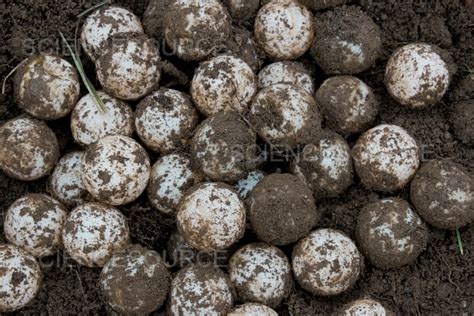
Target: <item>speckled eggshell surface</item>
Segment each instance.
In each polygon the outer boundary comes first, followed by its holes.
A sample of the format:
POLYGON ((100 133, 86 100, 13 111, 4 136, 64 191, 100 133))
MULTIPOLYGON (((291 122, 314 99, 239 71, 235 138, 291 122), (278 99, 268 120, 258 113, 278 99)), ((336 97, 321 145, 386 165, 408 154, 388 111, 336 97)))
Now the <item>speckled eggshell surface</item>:
POLYGON ((259 170, 256 170, 249 172, 246 176, 237 181, 236 185, 235 183, 235 188, 239 194, 239 195, 243 200, 247 198, 249 194, 253 189, 266 175, 267 174, 263 171, 259 170))
POLYGON ((260 71, 258 75, 258 88, 261 89, 276 84, 281 83, 292 84, 304 88, 309 94, 314 95, 315 91, 315 88, 313 80, 309 72, 302 63, 290 61, 279 62, 271 63, 260 71))
POLYGON ((278 316, 277 312, 275 311, 271 308, 267 306, 261 304, 253 303, 245 303, 247 304, 240 305, 235 308, 229 313, 228 312, 227 316, 278 316))
POLYGON ((352 301, 345 305, 334 314, 334 316, 368 316, 372 315, 375 316, 395 316, 392 312, 386 309, 380 302, 370 299, 358 299, 353 301, 352 301))

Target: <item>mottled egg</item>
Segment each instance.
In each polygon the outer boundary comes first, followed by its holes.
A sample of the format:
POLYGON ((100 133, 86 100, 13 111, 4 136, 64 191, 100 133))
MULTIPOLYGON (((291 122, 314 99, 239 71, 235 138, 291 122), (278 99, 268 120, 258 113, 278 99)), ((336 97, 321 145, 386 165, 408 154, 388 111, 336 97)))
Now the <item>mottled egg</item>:
POLYGON ((315 89, 313 80, 309 72, 302 63, 290 61, 273 62, 262 69, 258 75, 258 88, 261 89, 276 84, 282 83, 287 84, 291 84, 302 87, 307 92, 312 95, 315 93, 315 89))
POLYGON ((370 316, 368 315, 381 316, 393 316, 394 314, 383 306, 381 303, 372 299, 357 299, 346 304, 333 315, 342 316, 356 316, 360 315, 361 316, 365 315, 370 316))
POLYGON ((253 170, 255 171, 250 171, 246 176, 237 181, 237 182, 234 186, 240 197, 244 200, 248 197, 249 194, 253 189, 266 175, 267 174, 263 171, 259 170, 253 170))
POLYGON ((261 304, 255 303, 248 303, 237 306, 231 312, 226 315, 229 316, 278 316, 277 312, 275 311, 271 308, 267 306, 261 304))

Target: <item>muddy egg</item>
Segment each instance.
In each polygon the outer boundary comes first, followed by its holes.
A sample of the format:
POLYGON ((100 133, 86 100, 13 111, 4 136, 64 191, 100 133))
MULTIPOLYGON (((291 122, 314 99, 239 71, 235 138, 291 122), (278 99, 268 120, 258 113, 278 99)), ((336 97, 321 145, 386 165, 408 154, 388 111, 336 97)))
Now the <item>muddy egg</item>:
POLYGON ((23 308, 33 300, 39 291, 42 281, 42 274, 40 266, 34 257, 24 250, 13 245, 5 244, 0 244, 0 272, 0 293, 3 293, 0 297, 0 312, 5 313, 14 311, 23 308))
POLYGON ((426 247, 428 240, 429 231, 426 225, 419 216, 406 201, 398 198, 388 198, 371 203, 365 206, 359 214, 357 221, 356 234, 356 239, 361 252, 369 259, 374 266, 381 268, 395 268, 412 263, 416 260, 418 256, 426 247))
POLYGON ((343 135, 347 135, 365 131, 374 122, 379 111, 379 104, 371 88, 358 78, 351 76, 334 76, 323 82, 316 94, 316 100, 321 107, 322 114, 325 117, 327 126, 343 135))
POLYGON ((320 214, 317 209, 310 189, 301 181, 295 176, 288 174, 278 174, 274 173, 267 176, 262 179, 249 194, 248 201, 250 206, 249 213, 250 224, 257 235, 258 239, 274 245, 288 245, 307 235, 317 222, 319 220, 320 214))
POLYGON ((341 232, 333 229, 318 229, 307 236, 298 242, 293 249, 292 266, 296 279, 302 288, 316 295, 325 296, 337 295, 347 290, 354 285, 358 278, 363 264, 363 259, 356 246, 351 239, 341 232))
POLYGON ((474 145, 474 98, 469 100, 461 101, 454 104, 452 110, 450 114, 450 122, 452 126, 456 138, 460 140, 464 143, 468 145, 474 145))
POLYGON ((139 33, 143 33, 143 29, 139 18, 132 12, 124 8, 113 6, 107 6, 97 10, 88 16, 84 22, 81 32, 81 44, 88 56, 94 61, 102 55, 107 45, 107 40, 115 34, 132 32, 139 33))
POLYGON ((114 310, 122 314, 135 315, 147 315, 161 307, 166 300, 170 284, 171 276, 166 266, 164 261, 157 252, 146 249, 139 245, 129 245, 124 248, 113 253, 109 260, 102 269, 100 276, 100 286, 107 302, 114 310))
POLYGON ((447 90, 451 79, 450 60, 448 53, 436 46, 423 43, 412 43, 404 46, 396 50, 390 58, 387 64, 385 72, 385 83, 388 91, 393 98, 400 104, 413 108, 423 108, 436 103, 441 100, 447 90))
POLYGON ((257 155, 256 134, 247 124, 240 115, 233 111, 229 111, 219 113, 203 121, 194 134, 191 144, 192 159, 196 162, 202 172, 213 181, 234 182, 240 179, 249 171, 255 168, 258 157, 257 155))
POLYGON ((249 172, 246 176, 237 181, 236 185, 235 183, 235 188, 241 198, 241 199, 245 200, 253 189, 266 175, 266 173, 260 170, 256 170, 249 172))
POLYGON ((49 179, 48 186, 48 192, 56 199, 66 206, 71 207, 84 202, 90 199, 89 194, 82 180, 82 160, 85 152, 80 151, 76 151, 64 155, 59 161, 49 179))
POLYGON ((223 0, 223 2, 227 7, 230 14, 235 20, 239 20, 244 21, 249 20, 254 17, 256 13, 260 6, 260 0, 223 0))
POLYGON ((177 222, 179 231, 190 245, 198 250, 205 251, 210 251, 226 249, 242 237, 244 233, 246 221, 246 210, 244 204, 240 199, 238 195, 231 187, 221 183, 204 183, 197 186, 189 191, 182 199, 178 207, 177 222))
POLYGON ((317 26, 314 41, 311 50, 311 54, 322 69, 328 74, 356 74, 364 71, 372 67, 379 56, 382 48, 381 31, 378 25, 364 12, 359 8, 355 6, 342 6, 316 16, 315 23, 317 26))
POLYGON ((199 122, 199 116, 189 96, 179 91, 165 88, 162 88, 142 100, 137 107, 136 113, 135 124, 138 136, 145 144, 147 148, 165 154, 170 152, 187 143, 193 131, 199 122))
POLYGON ((247 304, 240 305, 235 308, 229 313, 228 312, 227 316, 278 316, 278 314, 271 308, 267 306, 261 304, 253 303, 245 303, 247 304))
POLYGON ((167 12, 164 23, 165 29, 164 31, 166 42, 172 53, 184 60, 201 60, 209 56, 210 54, 223 47, 230 34, 231 24, 231 19, 224 5, 219 0, 177 0, 167 8, 167 12))
POLYGON ((191 264, 179 271, 172 281, 168 304, 168 311, 170 315, 226 315, 232 309, 234 301, 233 294, 234 290, 227 275, 219 269, 214 267, 206 267, 196 264, 191 264))
POLYGON ((124 248, 129 242, 130 236, 128 224, 126 219, 122 213, 113 207, 99 203, 91 202, 79 206, 72 210, 67 218, 62 235, 65 250, 69 256, 75 260, 80 264, 90 267, 102 267, 109 259, 113 252, 124 248))
POLYGON ((220 53, 222 53, 235 56, 241 59, 250 66, 251 69, 256 73, 258 72, 265 60, 266 55, 261 47, 257 43, 253 35, 249 30, 242 26, 236 25, 232 25, 231 35, 225 44, 225 48, 220 53))
POLYGON ((116 35, 107 42, 108 44, 104 49, 102 55, 97 59, 96 64, 97 76, 104 90, 111 95, 118 98, 128 100, 137 100, 154 90, 158 85, 161 75, 160 58, 159 51, 154 41, 143 34, 133 33, 125 33, 116 35))
POLYGON ((0 128, 0 168, 4 171, 7 176, 20 180, 27 181, 31 181, 36 180, 48 174, 54 167, 59 157, 59 149, 56 135, 43 121, 21 116, 5 122, 0 128))
POLYGON ((152 205, 161 212, 168 215, 176 215, 178 204, 186 191, 203 180, 203 175, 194 168, 190 158, 187 154, 179 153, 173 153, 159 158, 157 162, 151 168, 150 180, 147 189, 148 197, 152 205))
POLYGON ((130 106, 123 101, 111 96, 103 91, 97 91, 98 95, 104 104, 106 111, 104 112, 100 111, 93 97, 89 94, 82 97, 76 105, 71 115, 71 130, 75 141, 83 146, 87 146, 96 142, 100 139, 110 135, 117 135, 132 136, 134 129, 133 121, 134 115, 130 106))
POLYGON ((13 244, 24 249, 36 257, 43 257, 52 255, 62 246, 61 239, 61 234, 67 215, 67 209, 57 201, 45 194, 28 194, 12 203, 5 214, 4 227, 4 231, 6 239, 13 244))
POLYGON ((46 120, 53 120, 61 118, 67 115, 73 108, 79 97, 80 91, 80 84, 78 75, 76 69, 67 61, 57 56, 45 55, 35 55, 22 62, 20 67, 16 73, 15 80, 15 100, 18 106, 27 113, 35 117, 46 120))
POLYGON ((361 315, 388 316, 394 316, 394 314, 383 306, 381 303, 372 299, 357 299, 346 304, 335 313, 334 316, 354 316, 361 315))
POLYGON ((195 74, 191 84, 191 91, 192 97, 198 109, 207 116, 210 116, 226 110, 235 110, 241 113, 245 113, 252 98, 255 94, 257 90, 255 75, 250 67, 242 59, 228 55, 220 55, 201 63, 195 74))
POLYGON ((103 138, 96 143, 88 147, 83 158, 83 170, 82 177, 84 185, 92 196, 99 201, 107 204, 116 205, 122 205, 133 201, 141 195, 147 186, 150 174, 150 163, 148 155, 141 145, 133 139, 128 137, 115 135, 103 138))
POLYGON ((274 307, 278 306, 288 295, 292 287, 293 283, 291 268, 289 261, 283 252, 277 248, 264 243, 253 243, 245 246, 236 251, 230 259, 228 267, 230 278, 234 286, 241 301, 246 302, 255 302, 274 307))
POLYGON ((275 84, 261 90, 255 97, 252 102, 248 118, 253 127, 259 135, 259 136, 278 149, 285 150, 289 150, 300 145, 304 145, 320 137, 321 129, 321 120, 318 107, 313 97, 302 88, 298 86, 286 84, 275 84))
POLYGON ((291 172, 308 185, 315 195, 316 199, 326 197, 335 197, 343 193, 353 183, 353 165, 349 146, 343 137, 331 131, 324 131, 322 137, 318 143, 306 145, 301 153, 297 155, 290 165, 291 172))
POLYGON ((384 192, 393 192, 401 189, 407 185, 415 174, 420 164, 420 150, 415 140, 409 135, 407 131, 400 127, 395 125, 388 125, 384 124, 371 129, 364 133, 358 140, 352 151, 352 155, 356 171, 362 182, 367 188, 384 192))
POLYGON ((438 228, 452 230, 460 228, 469 224, 474 220, 474 180, 461 165, 453 162, 440 160, 436 160, 424 163, 415 176, 411 184, 410 192, 411 200, 416 209, 426 222, 438 228))
POLYGON ((313 95, 315 91, 314 82, 309 72, 302 63, 289 61, 283 61, 281 62, 277 62, 270 64, 261 70, 258 76, 258 88, 261 89, 276 84, 282 83, 287 84, 291 84, 302 87, 311 95, 313 95))
POLYGON ((314 37, 315 27, 312 13, 304 6, 293 0, 280 0, 278 1, 272 1, 260 8, 257 14, 254 27, 256 39, 270 58, 277 60, 293 60, 298 58, 304 54, 310 47, 314 37))

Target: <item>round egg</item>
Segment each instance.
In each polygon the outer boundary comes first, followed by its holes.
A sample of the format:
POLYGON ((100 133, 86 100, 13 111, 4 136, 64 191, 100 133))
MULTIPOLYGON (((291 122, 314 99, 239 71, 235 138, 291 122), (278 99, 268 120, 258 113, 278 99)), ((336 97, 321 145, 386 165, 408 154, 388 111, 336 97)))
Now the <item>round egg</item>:
POLYGON ((104 91, 117 98, 127 100, 138 100, 157 88, 161 75, 160 57, 157 45, 153 40, 142 34, 134 33, 117 34, 108 40, 107 45, 103 50, 103 52, 96 62, 97 77, 103 87, 104 91))
POLYGON ((416 142, 408 133, 408 132, 399 126, 383 124, 373 128, 361 135, 352 151, 352 155, 356 171, 362 182, 367 188, 384 192, 393 192, 404 188, 410 181, 418 169, 420 162, 420 150, 416 142))
POLYGON ((79 100, 71 114, 71 129, 74 140, 82 146, 87 146, 96 142, 100 139, 110 135, 115 135, 132 136, 134 129, 134 116, 133 111, 129 105, 123 101, 111 96, 104 92, 98 90, 97 94, 102 101, 106 111, 102 112, 97 106, 95 99, 89 93, 79 100))
POLYGON ((221 55, 202 62, 196 71, 191 84, 191 95, 198 109, 207 116, 210 116, 226 110, 234 110, 242 114, 247 111, 250 102, 257 91, 256 79, 252 69, 242 59, 228 55, 221 55))
POLYGON ((261 138, 265 140, 273 147, 278 150, 289 150, 300 145, 304 145, 320 137, 321 131, 321 119, 318 107, 313 97, 302 88, 298 86, 286 84, 275 84, 261 90, 255 97, 252 102, 248 118, 252 126, 261 138))
POLYGON ((190 190, 182 199, 178 207, 177 222, 179 231, 190 245, 200 251, 212 251, 226 249, 241 238, 244 233, 246 221, 246 210, 244 204, 240 199, 237 193, 230 187, 221 183, 203 183, 190 190))
POLYGON ((351 239, 341 232, 333 229, 319 229, 314 231, 295 245, 293 249, 292 267, 297 281, 302 288, 316 295, 323 296, 330 296, 337 295, 347 290, 354 285, 358 278, 362 268, 363 263, 363 259, 356 246, 351 239))
POLYGON ((11 243, 27 251, 36 257, 43 257, 52 255, 62 246, 61 235, 67 215, 67 209, 57 201, 45 194, 28 194, 17 200, 7 209, 4 221, 4 231, 6 239, 11 243))
POLYGON ((290 84, 301 87, 311 95, 314 95, 315 89, 313 80, 309 72, 302 63, 290 61, 273 62, 262 69, 258 75, 258 87, 260 90, 275 84, 290 84))
POLYGON ((168 313, 173 316, 180 315, 226 315, 232 309, 234 302, 233 294, 234 290, 227 275, 219 269, 214 267, 206 267, 195 264, 191 264, 179 271, 172 281, 168 304, 168 313))
POLYGON ((102 55, 107 45, 107 40, 114 35, 121 33, 127 33, 131 32, 138 33, 143 33, 143 28, 139 18, 132 12, 124 8, 116 6, 107 6, 99 9, 90 14, 85 20, 82 28, 80 37, 81 45, 89 57, 94 61, 102 55))
POLYGON ((16 71, 14 90, 16 104, 27 113, 35 117, 46 120, 53 120, 61 118, 67 115, 73 108, 79 97, 80 91, 80 86, 79 77, 75 68, 67 61, 57 56, 45 55, 35 55, 22 62, 20 68, 16 71))
POLYGON ((4 123, 0 128, 0 167, 7 176, 20 180, 27 181, 31 181, 36 180, 45 176, 53 169, 59 157, 59 148, 56 136, 52 130, 42 121, 26 117, 20 116, 4 123))
POLYGON ((90 267, 100 267, 104 266, 114 252, 123 248, 129 243, 130 236, 128 224, 126 219, 122 213, 113 207, 98 203, 90 202, 79 206, 72 210, 66 220, 62 236, 65 251, 70 257, 82 265, 90 267))
POLYGON ((358 215, 356 231, 356 239, 361 252, 369 259, 374 266, 381 268, 397 268, 415 262, 420 253, 425 249, 428 241, 429 230, 418 214, 416 213, 406 201, 399 198, 387 198, 366 205, 358 215))
POLYGON ((246 176, 237 181, 237 182, 234 187, 239 194, 240 198, 244 200, 248 197, 249 194, 253 189, 266 175, 266 173, 260 170, 255 170, 250 172, 246 174, 246 176))
POLYGON ((353 165, 349 146, 343 137, 331 131, 325 131, 318 143, 306 145, 301 153, 295 156, 295 159, 291 162, 290 167, 291 172, 308 185, 313 192, 316 198, 335 197, 340 195, 346 191, 353 181, 353 165))
POLYGON ((194 134, 191 144, 192 159, 196 162, 202 172, 213 181, 234 182, 240 179, 249 171, 255 168, 258 159, 257 152, 258 148, 256 143, 257 139, 256 133, 249 127, 244 119, 234 111, 228 111, 219 113, 203 121, 194 134))
POLYGON ((252 19, 255 15, 260 6, 260 0, 223 0, 223 2, 227 7, 230 14, 235 20, 246 21, 252 19))
POLYGON ((293 0, 280 0, 278 1, 271 1, 260 8, 256 16, 254 28, 256 39, 270 58, 277 60, 293 60, 298 58, 304 54, 311 46, 314 37, 315 27, 312 13, 304 6, 293 0))
POLYGON ((164 25, 164 33, 167 45, 171 51, 168 53, 177 55, 180 58, 187 61, 204 59, 217 50, 223 47, 230 34, 231 26, 231 19, 224 5, 219 0, 176 0, 167 9, 164 25))
POLYGON ((146 97, 138 104, 136 112, 135 124, 138 136, 144 143, 147 148, 165 154, 175 150, 180 147, 186 144, 192 133, 199 123, 199 118, 197 110, 194 107, 190 97, 184 93, 176 90, 164 88, 160 88, 159 90, 146 97))
POLYGON ((13 245, 5 244, 0 244, 0 293, 3 293, 0 297, 0 312, 4 313, 16 311, 28 305, 36 296, 41 286, 42 280, 42 274, 40 266, 34 257, 24 250, 13 245))
POLYGON ((359 315, 390 316, 393 316, 394 314, 383 306, 381 303, 372 299, 358 299, 350 302, 346 304, 335 313, 334 315, 350 316, 359 315))
POLYGON ((170 286, 171 276, 163 260, 158 253, 152 250, 148 250, 139 245, 129 245, 120 250, 115 251, 109 260, 102 269, 100 276, 100 287, 107 303, 118 313, 132 315, 147 315, 160 308, 166 300, 170 286))
POLYGON ((254 243, 244 246, 235 252, 230 259, 228 266, 229 275, 232 282, 236 289, 239 299, 243 302, 255 302, 274 307, 278 306, 288 295, 293 285, 292 273, 290 264, 284 253, 276 247, 263 243, 254 243))
POLYGON ((474 219, 474 178, 459 164, 445 160, 434 160, 425 163, 416 174, 411 184, 410 191, 411 200, 416 209, 426 222, 437 228, 444 229, 454 230, 470 224, 474 219))
POLYGON ((88 147, 82 160, 83 166, 82 180, 89 193, 97 200, 104 203, 114 205, 122 205, 133 201, 140 196, 147 186, 150 174, 150 163, 148 155, 141 145, 130 137, 116 135, 104 137, 94 144, 88 147))
POLYGON ((317 102, 321 107, 321 111, 326 121, 326 125, 332 129, 344 135, 348 135, 356 133, 363 132, 369 128, 375 120, 379 111, 379 103, 370 87, 358 78, 351 76, 335 76, 325 80, 318 90, 315 97, 317 102))
POLYGON ((267 306, 261 304, 253 303, 245 303, 247 304, 240 305, 234 308, 231 312, 226 315, 229 316, 278 316, 277 312, 276 312, 271 308, 267 306))
POLYGON ((173 153, 159 158, 155 164, 151 167, 150 179, 147 190, 149 200, 153 206, 161 212, 167 215, 176 215, 178 204, 187 190, 203 180, 201 173, 197 171, 188 155, 183 153, 173 153))
POLYGON ((452 73, 449 54, 436 46, 424 43, 413 43, 401 47, 395 51, 388 61, 385 72, 385 83, 388 91, 393 98, 400 104, 413 108, 424 108, 440 101, 446 92, 449 86, 452 73))

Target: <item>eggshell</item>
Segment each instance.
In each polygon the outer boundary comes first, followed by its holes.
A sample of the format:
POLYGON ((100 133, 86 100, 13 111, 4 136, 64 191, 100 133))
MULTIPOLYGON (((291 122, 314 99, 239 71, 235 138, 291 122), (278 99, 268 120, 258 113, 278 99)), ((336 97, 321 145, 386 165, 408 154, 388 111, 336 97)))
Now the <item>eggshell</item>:
POLYGON ((265 177, 266 173, 260 170, 255 170, 250 172, 246 175, 246 176, 240 179, 234 186, 237 191, 238 192, 241 199, 246 199, 255 186, 265 177))
POLYGON ((261 89, 278 83, 291 84, 302 87, 307 92, 313 96, 315 92, 315 89, 313 80, 309 72, 304 67, 303 63, 288 61, 284 61, 280 62, 274 62, 263 68, 258 75, 258 88, 261 89))
POLYGON ((228 312, 227 316, 276 316, 278 315, 274 310, 267 306, 261 304, 253 303, 245 303, 247 304, 240 305, 235 308, 229 313, 228 312))
POLYGON ((366 315, 387 316, 393 316, 394 314, 390 311, 385 308, 380 302, 370 299, 359 299, 352 301, 345 305, 333 315, 353 316, 354 315, 366 315))

